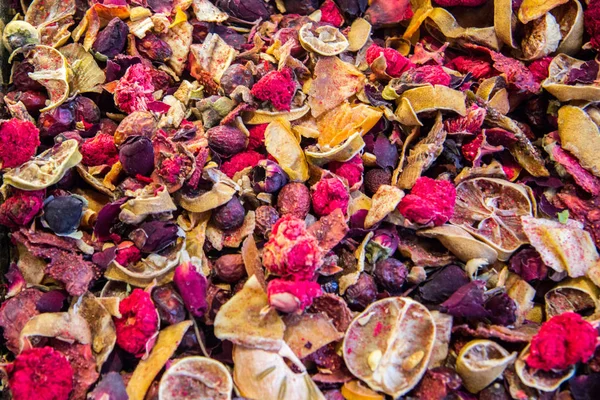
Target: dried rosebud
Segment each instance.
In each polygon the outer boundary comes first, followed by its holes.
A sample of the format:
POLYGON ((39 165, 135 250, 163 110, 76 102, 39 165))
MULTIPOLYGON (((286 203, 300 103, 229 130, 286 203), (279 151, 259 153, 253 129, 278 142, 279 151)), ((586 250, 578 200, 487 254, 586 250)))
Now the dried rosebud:
POLYGON ((292 215, 286 215, 279 219, 274 226, 268 242, 265 244, 262 256, 263 265, 271 272, 280 276, 286 279, 297 280, 311 280, 322 263, 321 256, 321 252, 319 248, 317 239, 312 235, 308 233, 304 221, 292 215))
POLYGON ((212 150, 223 156, 230 156, 240 152, 245 149, 248 141, 247 136, 240 130, 232 126, 220 125, 209 129, 206 133, 209 145, 212 150))
POLYGON ((333 0, 326 0, 321 6, 320 10, 321 12, 321 20, 320 22, 324 23, 328 23, 332 25, 337 27, 341 27, 344 23, 344 19, 340 11, 333 0))
POLYGON ((368 64, 371 64, 382 55, 385 59, 387 66, 385 72, 392 77, 399 77, 402 73, 410 68, 412 64, 409 59, 405 57, 396 50, 392 48, 383 48, 373 43, 368 49, 366 53, 366 60, 368 64))
POLYGON ((217 277, 222 281, 228 283, 233 283, 237 282, 247 275, 244 262, 241 254, 227 254, 218 258, 213 264, 213 269, 217 277))
POLYGON ((148 104, 154 101, 153 93, 158 89, 153 78, 153 68, 142 64, 134 64, 128 68, 123 77, 118 81, 114 91, 114 100, 117 107, 124 112, 130 114, 136 111, 148 111, 148 104))
POLYGON ((71 365, 64 355, 50 347, 26 349, 18 355, 13 363, 7 366, 8 380, 8 385, 10 389, 14 400, 26 400, 36 398, 42 398, 60 400, 67 400, 73 388, 73 370, 71 365))
POLYGON ((218 7, 229 14, 240 19, 251 22, 255 21, 259 19, 268 20, 271 14, 266 2, 262 0, 217 0, 215 4, 218 7))
POLYGON ((129 29, 126 23, 117 17, 114 17, 103 30, 99 32, 91 48, 96 52, 99 53, 108 58, 114 58, 117 54, 121 54, 125 47, 127 41, 127 37, 129 33, 129 29))
POLYGON ((418 178, 409 195, 405 196, 398 205, 399 212, 405 217, 414 223, 425 225, 431 223, 436 226, 442 225, 453 216, 456 197, 456 190, 454 186, 451 182, 443 180, 436 180, 426 177, 418 178))
POLYGON ((35 155, 36 150, 40 143, 39 132, 35 125, 28 121, 23 121, 16 118, 13 118, 4 122, 0 122, 0 169, 5 168, 14 168, 26 162, 35 155))
POLYGON ((159 328, 159 316, 149 294, 141 289, 134 289, 129 296, 119 302, 119 311, 122 317, 114 319, 117 337, 116 342, 122 349, 138 357, 142 356, 153 346, 151 341, 156 335, 159 328))
POLYGON ((72 103, 76 122, 84 122, 84 124, 93 124, 99 122, 101 117, 101 112, 99 108, 94 101, 86 97, 82 96, 77 96, 72 103))
POLYGON ((367 194, 374 195, 377 191, 381 185, 388 185, 391 183, 392 175, 387 169, 382 169, 376 168, 370 170, 366 172, 364 179, 364 183, 367 194))
POLYGON ((249 88, 253 86, 254 82, 254 78, 251 70, 244 65, 240 64, 232 64, 226 69, 221 78, 220 82, 221 86, 226 94, 228 95, 232 93, 236 87, 241 86, 249 88))
POLYGON ((164 41, 151 32, 147 32, 143 39, 136 39, 136 46, 139 52, 144 56, 153 61, 160 62, 165 62, 174 54, 169 44, 164 41))
POLYGON ((261 160, 252 170, 252 175, 251 173, 253 189, 256 193, 261 192, 274 193, 280 190, 287 182, 287 175, 277 163, 270 160, 261 160))
POLYGON ((486 300, 485 304, 485 308, 490 312, 489 319, 493 324, 506 326, 514 324, 517 319, 517 305, 514 300, 505 293, 499 293, 486 300))
POLYGON ((291 102, 294 96, 296 89, 296 84, 293 72, 290 68, 284 68, 279 71, 271 71, 264 76, 256 83, 252 86, 251 94, 258 99, 262 101, 269 101, 275 109, 282 111, 290 111, 291 102))
POLYGON ((398 235, 395 230, 387 229, 378 229, 373 236, 367 245, 366 250, 366 254, 367 260, 372 264, 376 264, 379 260, 383 260, 394 254, 398 247, 399 241, 398 235))
POLYGON ((215 209, 212 214, 212 221, 219 229, 227 231, 239 228, 243 224, 245 216, 245 210, 238 197, 234 196, 231 200, 215 209))
POLYGON ((61 133, 69 130, 73 127, 75 115, 72 103, 64 103, 61 105, 54 109, 41 114, 38 120, 38 125, 41 137, 47 137, 52 138, 61 133))
POLYGON ((282 312, 291 313, 301 312, 312 304, 313 299, 321 295, 321 289, 318 283, 309 281, 287 281, 280 279, 275 279, 270 281, 267 288, 267 292, 269 303, 272 307, 282 312))
POLYGON ((177 240, 179 228, 177 224, 171 221, 162 221, 156 220, 152 221, 144 222, 140 227, 132 232, 129 237, 143 253, 159 253, 171 245, 177 240))
POLYGON ((186 316, 185 306, 184 306, 183 301, 175 291, 171 284, 161 286, 157 287, 152 290, 152 299, 158 311, 161 322, 166 325, 172 325, 185 320, 186 316))
POLYGON ((255 221, 256 225, 255 232, 260 235, 267 238, 270 233, 273 226, 279 218, 279 214, 275 208, 267 205, 259 206, 255 211, 255 221))
POLYGON ((304 219, 307 215, 310 209, 311 202, 310 191, 303 183, 293 182, 284 186, 278 194, 277 203, 277 208, 281 216, 289 214, 301 219, 304 219))
POLYGON ((259 161, 265 159, 265 156, 255 151, 251 150, 246 151, 242 152, 235 155, 229 160, 223 163, 221 167, 221 171, 227 175, 228 177, 233 178, 236 173, 250 167, 253 167, 259 163, 259 161))
POLYGON ((597 343, 598 332, 590 323, 586 321, 578 314, 571 312, 567 312, 553 317, 544 323, 538 332, 531 341, 530 353, 525 361, 529 367, 548 371, 565 369, 579 362, 587 362, 594 353, 597 343))
POLYGON ((23 92, 18 91, 14 91, 10 92, 6 95, 6 98, 15 102, 15 103, 21 101, 26 108, 29 114, 35 117, 39 116, 40 110, 45 107, 47 99, 46 94, 38 91, 28 90, 23 92))
POLYGON ((28 74, 35 72, 35 66, 29 62, 25 61, 15 66, 12 75, 12 82, 16 89, 24 91, 27 90, 33 90, 37 91, 44 90, 44 88, 38 81, 31 78, 28 74))
POLYGON ((80 151, 82 155, 82 164, 88 166, 112 165, 118 161, 118 151, 114 141, 114 137, 106 133, 99 133, 94 137, 85 141, 85 142, 80 145, 80 151))
POLYGON ((129 176, 134 177, 139 175, 144 176, 150 176, 150 175, 154 169, 154 150, 151 140, 145 136, 129 136, 120 146, 118 156, 124 170, 129 176))
POLYGON ((307 15, 317 10, 319 6, 319 0, 285 0, 284 4, 287 12, 291 14, 307 15))
POLYGON ((55 233, 61 235, 67 235, 76 231, 79 227, 80 221, 83 214, 84 203, 81 198, 73 196, 66 196, 54 197, 50 196, 46 201, 43 208, 44 212, 42 219, 42 223, 49 228, 55 233))
POLYGON ((351 188, 360 183, 362 180, 364 169, 363 163, 360 154, 358 154, 351 159, 345 162, 340 162, 334 161, 329 163, 328 167, 331 172, 343 178, 345 178, 348 183, 348 186, 351 188))
POLYGON ((312 189, 312 204, 314 212, 319 216, 325 216, 337 209, 341 210, 343 214, 347 213, 350 196, 349 198, 348 190, 339 178, 326 178, 320 180, 312 189))
POLYGON ((545 279, 548 272, 548 268, 542 260, 540 254, 533 248, 524 248, 513 255, 510 260, 509 265, 509 269, 528 282, 535 280, 545 279))
POLYGON ((15 190, 14 194, 5 200, 0 206, 0 224, 10 228, 17 228, 21 226, 25 226, 33 220, 37 214, 41 211, 43 204, 44 191, 25 191, 15 190))
POLYGON ((377 286, 372 276, 366 273, 361 273, 356 283, 347 288, 344 296, 350 308, 357 311, 361 311, 377 299, 377 286))
POLYGON ((182 263, 175 270, 173 280, 181 296, 186 307, 191 314, 196 317, 202 317, 207 310, 208 307, 206 299, 207 281, 205 277, 198 271, 197 267, 189 262, 182 263))
POLYGON ((374 274, 377 281, 381 287, 393 293, 397 293, 401 289, 405 282, 409 272, 407 267, 399 260, 392 258, 387 258, 377 262, 375 265, 374 274))

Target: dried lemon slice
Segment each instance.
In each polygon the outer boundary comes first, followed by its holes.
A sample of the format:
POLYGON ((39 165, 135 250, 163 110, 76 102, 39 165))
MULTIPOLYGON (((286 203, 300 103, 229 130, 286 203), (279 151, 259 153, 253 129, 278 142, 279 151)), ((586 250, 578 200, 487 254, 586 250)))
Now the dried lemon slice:
POLYGON ((335 27, 328 25, 317 27, 313 34, 312 23, 308 23, 303 25, 299 31, 299 40, 303 48, 323 56, 334 56, 341 53, 348 48, 349 43, 345 36, 335 27))
POLYGON ((408 392, 419 382, 426 370, 434 346, 436 330, 435 321, 425 306, 409 298, 399 297, 391 297, 373 303, 354 319, 347 331, 343 344, 343 355, 347 366, 352 374, 369 385, 371 389, 389 394, 395 398, 408 392))
POLYGON ((310 111, 310 107, 308 105, 304 105, 304 106, 287 111, 275 111, 259 110, 244 112, 243 115, 244 122, 248 124, 255 125, 273 122, 275 119, 282 118, 288 121, 294 121, 301 118, 310 111))
POLYGON ((473 340, 465 345, 461 350, 456 361, 456 369, 463 381, 463 385, 472 393, 476 393, 485 388, 503 373, 507 366, 513 362, 517 356, 516 352, 510 353, 495 342, 488 340, 473 340))
POLYGON ((78 149, 78 141, 71 139, 63 142, 45 151, 21 166, 7 171, 4 175, 4 182, 14 187, 24 190, 37 190, 45 188, 56 183, 63 177, 67 170, 76 165, 81 161, 82 157, 78 149))
POLYGON ((283 169, 288 175, 290 180, 303 182, 309 179, 309 175, 308 166, 304 152, 300 146, 299 141, 294 134, 288 121, 279 119, 270 123, 265 132, 265 145, 267 152, 275 158, 283 169))
POLYGON ((160 382, 158 395, 160 400, 171 400, 195 398, 200 399, 208 398, 218 400, 230 400, 233 387, 233 382, 230 373, 221 362, 205 357, 195 356, 181 359, 168 368, 164 374, 160 382))
POLYGON ((474 236, 488 244, 498 252, 498 259, 505 262, 513 252, 529 241, 523 231, 521 216, 532 216, 535 210, 533 197, 526 186, 500 179, 483 177, 464 181, 457 186, 457 192, 455 212, 449 223, 462 227, 474 236))
POLYGON ((429 238, 433 238, 438 240, 453 254, 459 259, 465 263, 473 259, 485 259, 489 264, 493 264, 498 259, 498 252, 488 245, 476 239, 463 229, 457 226, 450 225, 446 224, 441 226, 421 230, 417 231, 417 235, 429 238))
POLYGON ((384 400, 384 396, 381 395, 375 392, 370 389, 363 386, 360 381, 356 380, 352 380, 344 384, 341 390, 343 397, 347 400, 384 400))
POLYGON ((546 392, 551 392, 557 389, 564 382, 569 379, 575 374, 576 368, 574 365, 564 370, 558 371, 544 371, 540 369, 533 369, 528 366, 525 361, 529 355, 530 345, 528 345, 521 353, 515 363, 515 371, 518 376, 524 385, 546 392))
POLYGON ((69 86, 68 82, 70 73, 67 60, 59 51, 51 47, 42 45, 36 45, 34 46, 27 46, 16 50, 9 59, 10 63, 15 55, 19 53, 24 53, 25 59, 34 66, 34 72, 29 73, 29 77, 44 86, 48 92, 49 102, 46 107, 40 110, 41 112, 56 108, 66 100, 69 94, 69 86))

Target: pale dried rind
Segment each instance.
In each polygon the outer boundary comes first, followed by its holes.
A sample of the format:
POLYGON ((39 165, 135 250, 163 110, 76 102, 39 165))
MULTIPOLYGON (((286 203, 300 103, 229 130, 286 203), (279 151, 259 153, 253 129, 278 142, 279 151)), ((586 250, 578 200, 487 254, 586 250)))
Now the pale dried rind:
POLYGON ((208 0, 193 0, 192 5, 193 10, 197 20, 207 22, 219 23, 223 22, 228 19, 229 16, 214 5, 208 0))
POLYGON ((583 41, 584 25, 583 12, 583 8, 581 4, 578 0, 572 0, 567 3, 554 9, 553 14, 555 17, 561 28, 562 40, 557 50, 558 53, 573 55, 580 51, 583 41))
POLYGON ((571 279, 561 282, 555 287, 550 290, 544 295, 545 305, 545 310, 547 319, 565 312, 592 312, 592 314, 596 314, 599 304, 600 289, 588 278, 582 277, 581 278, 571 279))
POLYGON ((340 277, 338 281, 339 285, 339 292, 343 295, 349 287, 357 282, 361 273, 364 271, 366 254, 366 246, 373 236, 373 232, 369 232, 365 237, 358 248, 355 250, 354 254, 357 260, 357 264, 355 270, 349 272, 340 277))
POLYGON ((311 51, 323 56, 334 56, 342 52, 348 48, 349 44, 345 36, 336 28, 330 25, 325 25, 315 28, 313 34, 312 23, 307 23, 301 27, 298 33, 301 45, 307 50, 311 51))
POLYGON ((513 36, 517 21, 517 16, 513 13, 512 4, 512 0, 494 0, 494 26, 496 34, 503 43, 513 48, 517 48, 513 36))
POLYGON ((32 347, 28 337, 38 336, 54 338, 71 343, 77 342, 83 344, 90 344, 92 341, 92 335, 87 321, 81 316, 72 310, 68 312, 48 313, 42 313, 31 318, 25 325, 20 333, 20 349, 23 350, 32 347))
POLYGON ((283 318, 286 326, 284 337, 286 343, 298 358, 304 358, 330 343, 338 341, 344 337, 344 333, 337 330, 328 316, 323 313, 313 314, 305 313, 301 315, 290 314, 283 318))
POLYGON ((466 114, 466 109, 465 102, 466 98, 463 92, 440 85, 427 85, 416 88, 407 90, 402 94, 401 101, 395 113, 400 123, 407 125, 423 125, 418 118, 415 119, 416 115, 423 112, 438 111, 452 111, 457 113, 462 116, 466 114))
POLYGON ((600 131, 597 125, 583 109, 576 107, 567 105, 560 108, 558 112, 558 130, 561 142, 561 147, 575 156, 579 161, 582 167, 586 169, 595 175, 600 177, 600 159, 597 154, 600 154, 600 131))
POLYGON ((166 34, 162 36, 162 39, 169 45, 173 52, 167 63, 177 75, 181 75, 183 72, 188 59, 188 55, 192 44, 193 36, 193 25, 185 21, 184 21, 171 28, 166 34))
MULTIPOLYGON (((345 102, 317 118, 316 125, 319 133, 317 137, 318 143, 322 151, 326 151, 342 143, 357 132, 364 135, 376 125, 383 115, 383 113, 380 109, 360 103, 356 105, 352 105, 348 102, 345 102)), ((305 125, 311 126, 307 121, 305 125)))
POLYGON ((525 361, 529 355, 530 346, 528 345, 520 354, 515 363, 515 370, 522 383, 529 387, 537 389, 546 392, 551 392, 557 389, 564 382, 571 378, 575 374, 576 366, 574 365, 564 370, 558 371, 544 371, 540 369, 533 369, 527 366, 526 361, 525 361))
POLYGON ((381 185, 373 196, 371 206, 365 219, 364 226, 368 229, 384 219, 388 214, 394 211, 404 196, 404 192, 397 187, 388 185, 381 185))
POLYGON ((560 27, 553 15, 547 12, 544 16, 529 23, 525 26, 525 35, 522 41, 521 49, 526 60, 535 60, 543 57, 555 51, 558 47, 561 40, 561 36, 560 27))
POLYGON ((210 74, 214 81, 218 83, 226 70, 234 59, 236 52, 234 48, 230 46, 216 33, 209 33, 202 44, 194 44, 190 46, 190 50, 202 70, 210 74))
POLYGON ((347 49, 349 51, 358 51, 366 44, 370 37, 371 31, 371 24, 363 18, 356 18, 353 22, 348 33, 348 39, 349 45, 347 49))
POLYGON ((189 398, 209 398, 215 400, 230 400, 233 387, 233 381, 229 371, 221 362, 207 357, 194 356, 178 359, 172 364, 163 375, 160 382, 158 395, 160 400, 173 400, 189 398))
POLYGON ((232 180, 216 168, 205 169, 203 173, 204 178, 212 181, 213 183, 211 190, 204 193, 199 196, 193 197, 183 194, 179 197, 178 202, 181 207, 190 212, 201 213, 212 210, 228 202, 239 190, 239 186, 232 180))
POLYGON ((101 85, 105 83, 106 77, 104 71, 100 68, 91 54, 84 49, 82 45, 75 43, 60 47, 60 52, 65 56, 71 67, 74 76, 70 82, 71 94, 83 93, 90 92, 101 93, 103 89, 101 85))
POLYGON ((465 345, 457 357, 456 370, 461 377, 466 388, 472 393, 477 393, 486 387, 502 374, 508 365, 512 363, 517 357, 517 353, 510 353, 498 344, 489 340, 475 340, 465 345))
POLYGON ((425 372, 435 343, 436 325, 429 311, 421 304, 409 298, 401 297, 391 297, 373 303, 354 319, 347 331, 343 344, 343 355, 347 366, 353 375, 365 382, 374 390, 383 392, 396 398, 410 391, 419 381, 425 372), (378 325, 386 327, 376 335, 372 334, 378 325))
POLYGON ((567 81, 570 70, 581 67, 585 62, 568 56, 564 54, 558 54, 552 61, 549 67, 549 77, 542 82, 543 88, 562 102, 574 100, 579 100, 596 101, 600 96, 600 86, 593 84, 577 84, 572 85, 563 83, 567 81))
POLYGON ((521 4, 518 13, 518 17, 521 23, 526 24, 543 16, 550 11, 556 7, 566 3, 570 0, 524 0, 521 4))
POLYGON ((474 238, 465 229, 452 225, 443 225, 438 227, 434 227, 417 231, 417 235, 425 237, 437 239, 453 254, 459 259, 464 262, 474 259, 485 259, 489 264, 493 264, 498 259, 498 252, 493 248, 487 244, 474 238))
POLYGON ((119 215, 119 219, 124 222, 130 224, 137 224, 143 221, 147 216, 157 214, 167 214, 177 209, 176 205, 174 204, 168 191, 164 185, 150 184, 136 194, 136 197, 129 200, 121 206, 121 211, 119 215))
POLYGON ((289 111, 276 111, 258 110, 243 112, 243 121, 248 124, 255 125, 269 123, 281 118, 288 121, 294 121, 300 119, 310 111, 309 105, 303 105, 302 107, 296 108, 289 111))
POLYGON ((91 293, 87 292, 79 298, 74 305, 73 308, 82 318, 86 320, 89 326, 92 338, 91 345, 95 358, 98 371, 102 368, 102 366, 113 350, 116 342, 116 329, 111 314, 99 300, 91 293))
POLYGON ((428 19, 447 39, 467 41, 483 45, 497 51, 501 48, 501 44, 498 38, 494 27, 483 27, 485 28, 472 27, 464 28, 460 26, 454 17, 450 12, 443 8, 435 7, 428 15, 428 19))
POLYGON ((290 180, 304 182, 309 179, 309 173, 308 166, 305 155, 296 137, 292 131, 289 122, 285 120, 279 119, 270 123, 265 132, 265 145, 268 153, 274 157, 282 168, 288 175, 290 180))
POLYGON ((319 148, 311 147, 306 148, 305 153, 308 163, 318 166, 322 166, 332 161, 343 162, 350 160, 364 148, 365 144, 362 136, 363 132, 357 132, 352 135, 344 142, 327 151, 319 151, 319 148))

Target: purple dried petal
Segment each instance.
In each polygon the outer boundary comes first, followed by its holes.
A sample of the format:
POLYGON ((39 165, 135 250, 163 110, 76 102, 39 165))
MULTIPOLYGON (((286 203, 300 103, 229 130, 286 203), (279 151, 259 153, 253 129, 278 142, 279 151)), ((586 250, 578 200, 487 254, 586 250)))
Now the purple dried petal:
POLYGON ((121 207, 128 199, 126 196, 116 201, 108 204, 103 207, 98 213, 96 221, 94 228, 94 234, 99 241, 106 241, 110 239, 112 225, 116 222, 121 211, 121 207))
POLYGON ((124 49, 127 41, 127 37, 129 33, 129 26, 119 18, 115 16, 102 31, 100 31, 92 47, 94 51, 103 55, 108 58, 112 58, 121 53, 124 49))
POLYGON ((592 400, 597 399, 597 394, 600 393, 600 373, 593 373, 589 375, 582 375, 575 377, 569 381, 572 396, 574 400, 592 400))
POLYGON ((521 250, 514 254, 511 258, 509 264, 510 265, 509 269, 528 282, 535 280, 546 279, 549 270, 542 260, 540 254, 533 248, 529 247, 521 250))
POLYGON ((570 68, 567 79, 565 84, 570 85, 574 85, 578 83, 583 84, 592 84, 597 78, 599 70, 599 65, 595 60, 591 60, 582 64, 580 68, 570 68))
POLYGON ((372 84, 366 84, 364 88, 365 95, 371 104, 376 107, 383 106, 390 106, 391 102, 388 101, 383 98, 381 88, 372 84))
POLYGON ((457 265, 450 265, 435 273, 431 278, 421 286, 420 291, 421 297, 424 301, 434 303, 439 303, 446 300, 460 288, 469 283, 469 279, 465 271, 457 265))
POLYGON ((141 63, 141 58, 137 56, 131 56, 119 54, 111 60, 107 60, 107 63, 105 71, 106 78, 106 82, 111 82, 119 79, 123 77, 127 69, 132 65, 136 64, 141 63))
POLYGON ((36 307, 39 312, 59 312, 63 308, 64 302, 67 298, 67 294, 63 291, 59 290, 53 290, 43 294, 37 302, 36 307))
POLYGON ((92 262, 98 266, 102 271, 106 270, 111 262, 115 259, 117 246, 112 246, 102 251, 94 253, 92 257, 92 262))
POLYGON ((88 399, 93 400, 102 400, 106 399, 115 400, 128 400, 128 396, 122 376, 117 372, 110 372, 104 375, 93 391, 89 394, 88 399))
POLYGON ((174 274, 173 280, 181 296, 186 307, 193 316, 198 317, 202 317, 206 311, 208 307, 206 299, 207 281, 205 277, 198 272, 195 266, 189 262, 185 262, 177 267, 174 274))
POLYGON ((11 263, 8 271, 5 276, 7 281, 9 282, 8 288, 7 297, 15 295, 25 288, 27 284, 21 272, 18 267, 16 263, 11 263))
POLYGON ((137 229, 132 232, 129 237, 143 253, 158 253, 165 249, 177 240, 178 225, 173 222, 167 221, 150 221, 144 223, 137 229))
POLYGON ((499 293, 489 298, 485 303, 485 307, 489 312, 489 319, 493 324, 506 326, 514 324, 516 321, 517 306, 514 300, 505 293, 499 293))
POLYGON ((487 318, 489 315, 489 311, 484 308, 484 304, 485 300, 484 296, 485 286, 485 281, 475 280, 461 287, 447 300, 441 304, 441 309, 451 315, 456 317, 477 318, 487 318))
POLYGON ((373 149, 373 152, 376 157, 376 164, 382 168, 393 168, 397 165, 399 157, 397 147, 391 143, 387 137, 381 134, 380 133, 375 141, 373 149))

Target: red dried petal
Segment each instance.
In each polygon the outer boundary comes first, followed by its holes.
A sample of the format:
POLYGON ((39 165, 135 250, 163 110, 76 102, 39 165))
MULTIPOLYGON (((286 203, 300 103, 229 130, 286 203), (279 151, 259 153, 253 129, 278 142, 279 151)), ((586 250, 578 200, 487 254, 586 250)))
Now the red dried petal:
POLYGON ((319 181, 312 189, 312 194, 311 194, 313 209, 318 216, 323 216, 328 215, 336 209, 340 209, 345 214, 347 213, 349 201, 349 194, 347 189, 343 183, 337 178, 327 178, 319 181))
POLYGON ((443 180, 436 180, 426 177, 419 177, 412 189, 411 193, 403 198, 397 208, 401 214, 412 222, 425 225, 431 223, 436 226, 442 225, 453 216, 456 197, 456 190, 454 186, 451 182, 443 180))
POLYGON ((0 168, 14 168, 30 160, 35 154, 37 148, 40 144, 39 131, 33 123, 13 118, 0 124, 0 168))
POLYGON ((119 248, 116 253, 115 259, 120 265, 125 266, 136 263, 141 259, 141 253, 139 249, 134 245, 130 241, 131 245, 130 246, 119 248))
POLYGON ((593 354, 597 343, 598 331, 578 314, 571 312, 567 312, 553 317, 542 325, 539 331, 533 338, 531 342, 530 353, 526 361, 529 367, 548 371, 553 370, 561 370, 579 362, 586 362, 593 354))
POLYGON ((416 83, 428 83, 432 85, 442 85, 447 86, 451 83, 452 77, 446 72, 442 66, 438 65, 426 65, 420 67, 409 69, 403 76, 404 79, 406 77, 408 81, 416 83))
POLYGON ((405 71, 409 69, 412 65, 409 59, 405 57, 396 50, 392 48, 383 48, 373 43, 368 49, 366 53, 366 60, 369 65, 383 53, 387 65, 386 70, 387 74, 392 77, 398 77, 405 71))
POLYGON ((337 27, 341 27, 344 23, 344 19, 340 11, 333 0, 326 0, 322 5, 320 9, 321 13, 321 18, 320 22, 324 23, 328 23, 332 25, 337 27))
POLYGON ((52 400, 65 400, 69 399, 69 395, 73 388, 73 370, 70 363, 64 355, 50 347, 44 347, 40 348, 34 348, 21 352, 16 358, 14 363, 9 366, 9 387, 12 393, 14 400, 27 400, 31 399, 52 400))
POLYGON ((95 137, 84 142, 80 147, 80 151, 82 155, 82 164, 89 166, 112 165, 118 161, 118 151, 114 141, 114 137, 112 135, 105 133, 98 133, 95 137))
POLYGON ((296 83, 293 77, 293 71, 289 68, 285 68, 280 71, 271 71, 261 78, 251 89, 251 94, 258 99, 262 101, 269 101, 277 110, 284 111, 290 111, 291 102, 296 90, 296 83))
POLYGON ((244 151, 246 152, 239 153, 233 156, 230 160, 223 163, 221 167, 221 171, 231 178, 238 172, 248 167, 254 167, 261 160, 267 157, 255 151, 244 151))
MULTIPOLYGON (((148 104, 154 101, 152 94, 156 90, 155 83, 159 75, 155 74, 153 68, 144 65, 140 63, 130 66, 123 77, 117 82, 114 92, 114 96, 115 104, 123 111, 127 113, 131 113, 135 111, 148 111, 148 104)), ((163 82, 156 82, 161 84, 163 82)))
POLYGON ((600 50, 600 1, 596 1, 592 0, 589 3, 584 13, 584 24, 586 31, 590 37, 590 43, 596 50, 600 50))
POLYGON ((453 59, 452 63, 455 69, 463 74, 471 73, 475 79, 484 79, 492 76, 494 71, 491 65, 488 61, 481 57, 476 57, 460 56, 453 59))
POLYGON ((444 123, 444 129, 450 134, 478 134, 481 130, 486 114, 487 114, 485 109, 474 104, 467 110, 467 115, 447 119, 444 123))
POLYGON ((267 292, 270 305, 278 310, 289 313, 303 311, 305 308, 310 306, 315 298, 321 295, 321 288, 318 283, 310 281, 288 281, 280 279, 274 279, 268 283, 267 292))
POLYGON ((260 124, 253 127, 249 129, 249 137, 247 149, 250 150, 256 150, 264 146, 266 128, 268 127, 268 124, 260 124))
POLYGON ((357 184, 361 181, 364 170, 362 159, 360 155, 356 155, 351 159, 345 162, 340 162, 334 161, 329 164, 329 168, 331 172, 337 175, 346 179, 350 188, 357 184))
POLYGON ((122 318, 114 318, 117 336, 117 343, 122 349, 139 357, 145 353, 147 344, 155 335, 158 331, 158 314, 149 294, 141 289, 134 289, 131 294, 120 302, 119 308, 122 318))
POLYGON ((540 83, 548 77, 549 73, 549 68, 551 61, 552 63, 553 57, 548 56, 534 61, 528 66, 529 69, 532 73, 536 81, 540 83))
POLYGON ((14 195, 8 198, 4 203, 0 205, 0 224, 12 228, 17 228, 21 226, 24 226, 31 222, 36 215, 41 211, 43 204, 44 191, 25 191, 15 190, 14 195))

